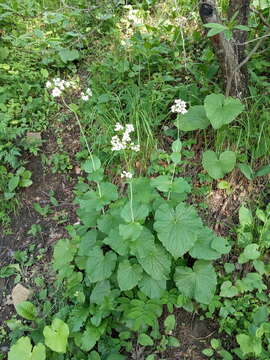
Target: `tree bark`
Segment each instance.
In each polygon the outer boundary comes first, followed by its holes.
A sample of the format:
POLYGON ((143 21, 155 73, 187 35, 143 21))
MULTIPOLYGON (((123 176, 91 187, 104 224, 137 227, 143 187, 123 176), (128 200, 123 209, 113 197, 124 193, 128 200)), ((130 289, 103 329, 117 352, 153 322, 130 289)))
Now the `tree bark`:
MULTIPOLYGON (((245 64, 241 65, 245 57, 245 45, 239 45, 245 43, 247 36, 247 31, 235 30, 233 34, 233 38, 230 40, 226 40, 223 33, 221 33, 211 37, 215 52, 219 60, 221 71, 224 76, 226 93, 226 96, 233 96, 242 99, 248 95, 248 73, 245 64)), ((248 21, 250 0, 230 0, 228 14, 228 18, 231 19, 236 14, 235 18, 237 25, 247 25, 248 21)), ((203 23, 218 23, 223 24, 218 13, 215 0, 199 0, 199 12, 203 23)))

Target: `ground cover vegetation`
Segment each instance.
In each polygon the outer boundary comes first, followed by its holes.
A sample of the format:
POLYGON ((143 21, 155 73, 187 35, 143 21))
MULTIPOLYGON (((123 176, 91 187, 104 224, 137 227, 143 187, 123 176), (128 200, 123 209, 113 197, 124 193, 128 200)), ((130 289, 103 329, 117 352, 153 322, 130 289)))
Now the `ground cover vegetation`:
POLYGON ((269 0, 251 0, 249 18, 245 25, 238 23, 239 11, 227 18, 230 1, 202 2, 216 6, 222 23, 211 22, 201 23, 198 1, 174 0, 34 1, 0 0, 0 172, 1 263, 0 282, 2 294, 1 359, 16 360, 87 360, 156 359, 268 360, 270 352, 269 299, 270 196, 269 35, 269 0), (217 34, 229 42, 237 38, 235 31, 245 32, 246 51, 249 55, 247 67, 249 81, 244 96, 229 96, 224 89, 225 75, 211 42, 217 34), (20 216, 26 223, 24 227, 16 228, 20 216), (194 328, 207 325, 206 331, 196 333, 194 328))

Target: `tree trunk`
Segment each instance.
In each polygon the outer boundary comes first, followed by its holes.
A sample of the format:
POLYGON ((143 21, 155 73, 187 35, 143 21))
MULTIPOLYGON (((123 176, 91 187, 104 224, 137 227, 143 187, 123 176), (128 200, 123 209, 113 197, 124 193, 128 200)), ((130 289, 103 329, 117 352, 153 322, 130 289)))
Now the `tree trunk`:
MULTIPOLYGON (((242 99, 248 95, 248 75, 246 67, 242 63, 245 58, 245 45, 239 45, 246 41, 248 32, 240 30, 234 30, 233 37, 231 40, 226 40, 223 33, 221 33, 211 37, 215 52, 219 60, 222 74, 224 74, 225 82, 226 96, 233 96, 242 99)), ((231 19, 237 12, 236 19, 237 25, 247 25, 249 13, 250 0, 230 0, 228 14, 228 18, 231 19)), ((217 10, 215 0, 199 0, 199 12, 203 23, 222 23, 217 10)))

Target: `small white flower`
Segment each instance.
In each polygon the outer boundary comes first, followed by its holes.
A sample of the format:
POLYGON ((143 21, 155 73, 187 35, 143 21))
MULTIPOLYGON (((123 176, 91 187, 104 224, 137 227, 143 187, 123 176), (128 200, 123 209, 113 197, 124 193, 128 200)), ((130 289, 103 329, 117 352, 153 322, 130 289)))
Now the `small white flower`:
POLYGON ((91 89, 89 88, 86 89, 86 94, 91 97, 92 97, 93 94, 91 89))
POLYGON ((131 150, 135 151, 136 152, 140 151, 140 145, 139 144, 137 145, 131 145, 131 150))
POLYGON ((112 137, 111 142, 112 147, 112 151, 116 151, 123 150, 126 148, 126 144, 125 143, 120 141, 120 138, 116 135, 112 137))
POLYGON ((133 124, 126 124, 126 132, 129 133, 134 131, 134 127, 133 124))
POLYGON ((116 123, 114 129, 114 131, 122 131, 124 129, 123 125, 119 124, 121 123, 116 123))
POLYGON ((66 89, 65 88, 65 81, 63 80, 61 80, 58 85, 58 87, 62 90, 66 89))
POLYGON ((84 94, 85 93, 81 93, 81 99, 84 101, 88 101, 89 100, 89 96, 84 94))
POLYGON ((54 79, 53 80, 53 81, 56 87, 57 86, 58 86, 61 81, 61 79, 60 78, 56 78, 54 79))
POLYGON ((46 88, 51 88, 52 87, 52 83, 49 81, 47 81, 46 84, 46 88))
POLYGON ((171 111, 174 113, 179 113, 183 114, 187 113, 186 106, 186 102, 180 99, 176 99, 175 102, 175 104, 171 106, 171 111))
POLYGON ((59 97, 61 94, 62 93, 60 89, 56 87, 52 90, 52 96, 55 97, 59 97))
POLYGON ((131 178, 133 177, 132 173, 125 171, 124 170, 121 174, 121 178, 133 179, 131 178))
POLYGON ((131 140, 131 139, 128 132, 126 130, 123 135, 122 141, 125 143, 132 141, 131 140))
POLYGON ((65 84, 66 88, 69 88, 71 86, 71 82, 70 81, 66 81, 65 84))

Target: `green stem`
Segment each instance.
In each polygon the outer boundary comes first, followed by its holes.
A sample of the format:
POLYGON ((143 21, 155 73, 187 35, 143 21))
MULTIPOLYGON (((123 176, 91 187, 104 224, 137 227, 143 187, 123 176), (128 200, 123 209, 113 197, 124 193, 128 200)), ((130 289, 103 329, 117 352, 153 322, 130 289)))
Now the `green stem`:
MULTIPOLYGON (((175 176, 176 169, 176 165, 178 164, 174 164, 174 166, 173 173, 171 178, 170 185, 172 186, 173 181, 175 176)), ((179 140, 180 136, 180 131, 178 127, 177 128, 177 140, 179 140)), ((170 190, 168 194, 167 200, 170 200, 171 192, 170 190)))
POLYGON ((129 184, 130 184, 130 208, 132 221, 133 223, 135 222, 133 210, 133 194, 132 179, 129 184))
MULTIPOLYGON (((80 129, 80 132, 83 138, 87 149, 92 163, 93 168, 94 172, 96 169, 93 157, 92 152, 90 148, 85 134, 81 123, 77 113, 65 102, 64 98, 62 98, 63 103, 66 107, 68 109, 73 113, 78 124, 80 129)), ((98 182, 96 182, 99 195, 100 199, 102 195, 100 185, 98 182)))

